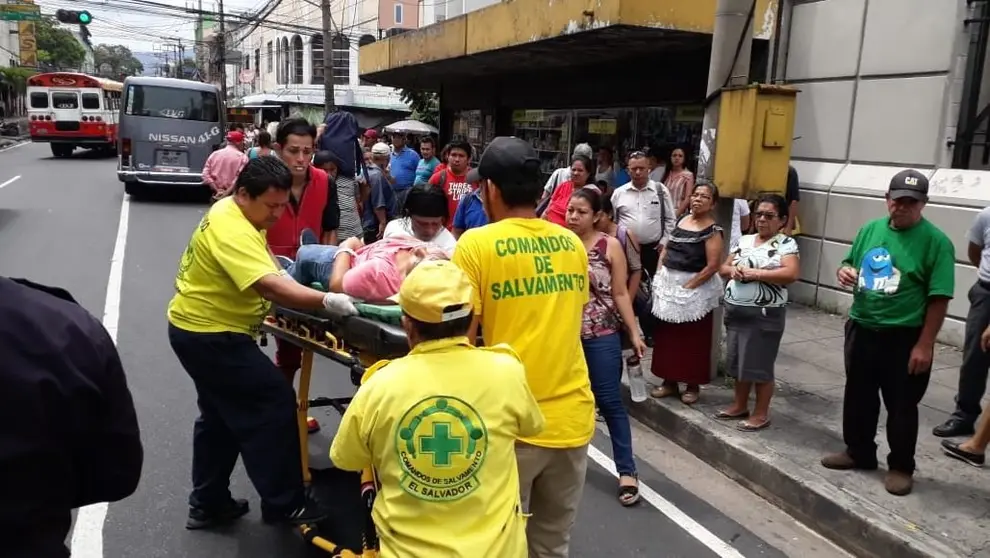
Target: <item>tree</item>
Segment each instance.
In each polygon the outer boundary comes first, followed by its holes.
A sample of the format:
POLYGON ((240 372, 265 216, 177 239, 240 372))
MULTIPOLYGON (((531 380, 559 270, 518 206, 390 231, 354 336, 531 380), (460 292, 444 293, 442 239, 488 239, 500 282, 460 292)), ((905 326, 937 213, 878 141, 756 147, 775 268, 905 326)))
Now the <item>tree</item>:
POLYGON ((144 71, 143 64, 135 57, 130 49, 122 45, 113 45, 99 44, 94 49, 94 61, 98 72, 102 74, 116 78, 120 76, 132 76, 141 75, 144 71))
POLYGON ((35 35, 37 46, 37 55, 39 62, 49 65, 56 69, 80 69, 86 57, 86 51, 70 31, 56 26, 55 21, 48 17, 44 17, 35 23, 35 35))
POLYGON ((413 110, 411 118, 436 127, 439 127, 439 98, 437 94, 433 92, 401 89, 401 100, 409 105, 413 110))

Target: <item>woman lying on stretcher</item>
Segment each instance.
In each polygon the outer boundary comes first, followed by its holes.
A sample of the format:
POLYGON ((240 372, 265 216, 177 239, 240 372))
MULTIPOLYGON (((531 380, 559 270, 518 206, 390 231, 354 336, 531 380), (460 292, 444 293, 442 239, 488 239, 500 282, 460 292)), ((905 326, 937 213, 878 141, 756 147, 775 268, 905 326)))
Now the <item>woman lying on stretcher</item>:
MULTIPOLYGON (((315 235, 304 232, 296 262, 280 257, 280 263, 297 281, 308 286, 318 284, 326 291, 340 293, 369 302, 382 302, 398 293, 402 280, 418 263, 427 259, 448 259, 456 242, 444 226, 448 216, 448 205, 444 192, 429 186, 416 186, 408 194, 402 216, 387 225, 383 239, 367 246, 357 238, 348 239, 337 246, 317 245, 315 235)), ((340 313, 350 313, 345 299, 340 313)))
MULTIPOLYGON (((393 236, 365 246, 359 238, 349 238, 337 246, 310 244, 301 246, 297 252, 297 259, 293 261, 280 257, 280 263, 295 280, 305 285, 318 285, 328 292, 343 293, 351 297, 368 302, 381 303, 398 293, 402 281, 410 271, 423 261, 451 258, 446 251, 429 243, 407 236, 393 236)), ((342 300, 339 310, 343 313, 351 314, 353 307, 342 300)))

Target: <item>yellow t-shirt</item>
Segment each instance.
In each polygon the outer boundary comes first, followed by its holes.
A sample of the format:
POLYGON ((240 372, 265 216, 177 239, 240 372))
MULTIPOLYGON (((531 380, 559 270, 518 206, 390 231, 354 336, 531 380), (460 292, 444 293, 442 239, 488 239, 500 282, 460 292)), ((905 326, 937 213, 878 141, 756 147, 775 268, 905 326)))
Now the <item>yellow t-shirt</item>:
POLYGON ((253 284, 266 275, 280 273, 268 250, 264 232, 256 229, 245 217, 232 198, 227 197, 214 204, 194 231, 180 261, 175 281, 176 293, 169 305, 167 312, 169 322, 180 329, 201 333, 231 332, 257 335, 261 324, 270 307, 270 303, 264 299, 252 288, 253 284))
POLYGON ((587 253, 581 240, 571 231, 545 220, 512 218, 467 231, 458 240, 452 261, 466 273, 475 287, 474 311, 480 316, 485 345, 508 343, 520 356, 525 366, 529 385, 539 404, 547 424, 541 435, 521 440, 532 445, 553 448, 574 448, 589 444, 594 432, 594 402, 580 338, 583 309, 589 298, 587 253))
POLYGON ((346 411, 330 450, 331 461, 342 470, 359 471, 373 465, 381 487, 372 510, 381 545, 381 557, 527 558, 525 521, 521 508, 515 441, 518 437, 539 433, 544 419, 526 383, 524 368, 517 355, 507 346, 475 348, 463 337, 420 343, 406 357, 376 365, 366 373, 364 381, 346 411))

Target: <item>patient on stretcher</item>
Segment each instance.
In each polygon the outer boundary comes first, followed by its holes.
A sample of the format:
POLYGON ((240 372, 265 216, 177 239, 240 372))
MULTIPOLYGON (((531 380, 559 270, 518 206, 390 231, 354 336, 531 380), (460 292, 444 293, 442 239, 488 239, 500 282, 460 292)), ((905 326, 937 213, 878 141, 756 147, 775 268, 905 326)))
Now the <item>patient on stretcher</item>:
POLYGON ((359 238, 348 238, 338 246, 307 244, 300 247, 295 261, 282 257, 278 258, 283 267, 296 281, 305 285, 319 284, 325 291, 342 293, 362 301, 388 304, 387 299, 397 294, 402 281, 408 273, 423 261, 450 258, 450 254, 435 245, 407 236, 392 236, 365 246, 359 238))

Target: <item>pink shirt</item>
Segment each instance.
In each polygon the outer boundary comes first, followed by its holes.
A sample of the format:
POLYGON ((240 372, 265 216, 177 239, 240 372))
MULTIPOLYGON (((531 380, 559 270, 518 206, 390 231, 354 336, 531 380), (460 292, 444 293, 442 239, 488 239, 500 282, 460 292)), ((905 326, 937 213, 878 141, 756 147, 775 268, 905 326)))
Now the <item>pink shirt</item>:
POLYGON ((344 274, 342 287, 345 294, 368 302, 381 302, 397 294, 404 278, 396 264, 396 256, 400 251, 421 248, 425 249, 430 257, 448 259, 449 255, 440 249, 420 240, 404 236, 396 236, 386 238, 360 248, 353 259, 351 269, 344 274))
POLYGON ((204 166, 202 174, 204 181, 218 191, 227 191, 233 187, 240 172, 248 162, 248 156, 237 148, 231 145, 227 145, 222 149, 212 153, 208 158, 204 166))

